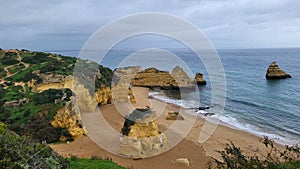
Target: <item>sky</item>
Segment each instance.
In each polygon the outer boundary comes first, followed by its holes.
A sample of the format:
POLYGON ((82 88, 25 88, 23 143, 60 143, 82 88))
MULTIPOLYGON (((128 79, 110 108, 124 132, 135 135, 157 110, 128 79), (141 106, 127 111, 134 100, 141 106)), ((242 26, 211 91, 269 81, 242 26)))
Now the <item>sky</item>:
MULTIPOLYGON (((25 49, 42 51, 61 50, 80 50, 88 39, 100 28, 118 18, 142 12, 160 12, 174 15, 186 20, 194 25, 205 34, 205 35, 217 49, 263 48, 294 47, 300 47, 300 1, 296 0, 185 0, 121 0, 123 1, 111 0, 104 1, 90 0, 85 1, 79 0, 19 0, 9 1, 1 2, 0 11, 0 48, 6 49, 13 48, 25 49)), ((133 38, 122 46, 124 48, 134 48, 145 47, 140 45, 146 43, 153 44, 164 47, 172 47, 176 48, 176 43, 168 43, 167 40, 156 38, 133 38)))

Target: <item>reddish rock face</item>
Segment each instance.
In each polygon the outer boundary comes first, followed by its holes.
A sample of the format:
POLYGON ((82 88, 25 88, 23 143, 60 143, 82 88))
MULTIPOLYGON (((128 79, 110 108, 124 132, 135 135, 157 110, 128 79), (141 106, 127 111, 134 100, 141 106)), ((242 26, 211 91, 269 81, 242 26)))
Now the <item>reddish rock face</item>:
POLYGON ((291 75, 288 74, 279 67, 276 63, 277 62, 272 62, 267 70, 266 77, 265 75, 266 79, 270 80, 271 79, 280 79, 291 78, 291 75))

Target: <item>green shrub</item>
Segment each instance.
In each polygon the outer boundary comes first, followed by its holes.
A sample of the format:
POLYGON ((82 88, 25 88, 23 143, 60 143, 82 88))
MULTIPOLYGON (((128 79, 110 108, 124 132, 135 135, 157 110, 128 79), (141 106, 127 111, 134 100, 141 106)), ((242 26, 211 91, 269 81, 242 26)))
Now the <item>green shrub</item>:
POLYGON ((20 62, 16 59, 11 57, 4 56, 6 57, 1 58, 1 60, 0 60, 2 64, 7 66, 12 65, 19 63, 20 62))
POLYGON ((263 169, 300 169, 300 149, 297 145, 295 146, 287 146, 283 152, 274 146, 274 142, 266 137, 265 136, 261 142, 265 145, 265 147, 269 150, 266 156, 262 158, 257 155, 247 156, 243 154, 239 147, 235 146, 231 141, 230 144, 226 144, 224 150, 219 152, 223 160, 221 161, 215 159, 216 164, 219 169, 223 168, 232 169, 250 169, 254 168, 263 169))
POLYGON ((65 159, 64 159, 52 150, 47 144, 43 144, 37 143, 27 137, 23 137, 19 136, 3 127, 3 123, 0 123, 0 130, 3 132, 0 132, 0 164, 1 168, 34 168, 53 169, 68 168, 68 164, 65 159))
POLYGON ((17 65, 13 65, 15 66, 9 68, 8 71, 13 74, 14 73, 15 73, 24 68, 25 68, 25 65, 21 63, 17 65))
POLYGON ((51 54, 40 52, 36 52, 34 53, 32 54, 34 55, 30 55, 26 57, 24 57, 23 56, 22 61, 29 64, 37 64, 41 63, 48 62, 55 60, 55 59, 48 56, 51 54))
POLYGON ((72 91, 69 89, 62 89, 64 90, 56 89, 49 89, 39 93, 38 93, 34 96, 33 100, 36 105, 39 105, 49 103, 54 103, 55 99, 61 99, 66 93, 66 97, 65 101, 69 101, 71 96, 72 96, 72 91))
POLYGON ((120 166, 114 163, 110 160, 91 159, 80 158, 72 157, 74 158, 68 158, 67 161, 69 162, 70 168, 71 169, 127 169, 125 168, 120 166))
POLYGON ((113 76, 113 71, 110 69, 106 67, 104 67, 100 65, 99 64, 98 69, 101 75, 101 78, 96 78, 95 81, 95 90, 97 90, 103 87, 107 86, 111 86, 111 84, 113 76))
POLYGON ((24 127, 22 133, 23 134, 31 137, 36 140, 40 142, 43 141, 47 141, 47 143, 51 143, 60 141, 60 137, 63 136, 65 136, 66 137, 68 141, 73 141, 73 139, 67 129, 63 128, 55 128, 51 125, 49 120, 47 118, 47 114, 43 114, 41 113, 29 118, 28 118, 27 122, 24 127))

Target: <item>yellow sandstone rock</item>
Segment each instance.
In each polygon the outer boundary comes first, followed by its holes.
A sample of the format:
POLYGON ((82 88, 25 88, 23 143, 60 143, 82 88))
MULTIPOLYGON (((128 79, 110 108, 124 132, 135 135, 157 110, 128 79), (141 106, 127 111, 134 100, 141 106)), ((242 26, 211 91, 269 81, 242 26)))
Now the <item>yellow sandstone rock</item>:
POLYGON ((110 88, 111 87, 105 87, 101 89, 100 89, 97 91, 96 91, 94 96, 96 101, 98 105, 102 105, 111 104, 112 102, 112 94, 110 88))
MULTIPOLYGON (((76 138, 86 134, 86 132, 85 130, 80 123, 81 123, 81 120, 80 115, 75 112, 75 109, 73 103, 73 99, 70 100, 72 101, 67 102, 65 106, 58 110, 56 115, 55 115, 54 119, 51 123, 52 126, 56 127, 67 128, 72 137, 76 139, 76 138)), ((61 138, 61 141, 64 141, 64 138, 61 138)))
POLYGON ((135 103, 135 98, 133 94, 132 90, 130 87, 131 80, 133 79, 136 74, 142 70, 140 66, 133 66, 129 67, 118 68, 114 71, 114 75, 112 83, 112 94, 113 102, 125 102, 130 101, 131 103, 135 103))
POLYGON ((165 135, 159 132, 158 127, 158 122, 156 118, 155 112, 154 112, 148 108, 144 109, 140 108, 132 112, 126 119, 123 127, 121 133, 122 135, 120 139, 119 153, 127 157, 136 159, 148 157, 160 154, 168 150, 169 146, 167 139, 165 135))

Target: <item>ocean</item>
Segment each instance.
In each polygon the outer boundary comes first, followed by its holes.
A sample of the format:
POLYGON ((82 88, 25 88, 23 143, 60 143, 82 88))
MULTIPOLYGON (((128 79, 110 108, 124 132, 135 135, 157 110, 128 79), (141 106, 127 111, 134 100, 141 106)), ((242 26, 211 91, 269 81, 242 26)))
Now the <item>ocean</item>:
MULTIPOLYGON (((246 131, 261 136, 266 136, 278 142, 291 145, 300 143, 300 48, 279 48, 277 49, 246 49, 216 50, 219 56, 224 68, 226 80, 226 103, 224 111, 220 119, 223 123, 231 127, 246 131), (266 70, 272 61, 276 61, 281 68, 292 76, 292 79, 274 80, 265 80, 266 70)), ((204 105, 211 105, 211 83, 205 67, 196 55, 192 51, 185 49, 168 49, 170 53, 165 50, 146 50, 137 52, 133 50, 113 50, 109 51, 100 64, 114 69, 121 66, 135 66, 140 65, 144 69, 151 66, 170 71, 175 67, 177 62, 181 66, 186 67, 187 73, 192 76, 197 72, 203 73, 204 77, 207 81, 207 85, 199 87, 200 95, 200 100, 198 100, 196 94, 192 92, 188 93, 188 100, 181 100, 180 92, 176 91, 167 91, 153 92, 152 95, 159 99, 185 107, 193 107, 193 103, 200 102, 204 105)), ((78 56, 79 51, 52 51, 51 52, 58 53, 69 56, 78 56)))

